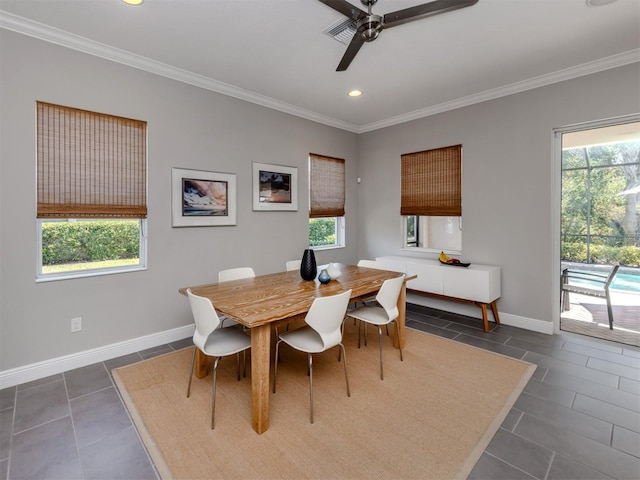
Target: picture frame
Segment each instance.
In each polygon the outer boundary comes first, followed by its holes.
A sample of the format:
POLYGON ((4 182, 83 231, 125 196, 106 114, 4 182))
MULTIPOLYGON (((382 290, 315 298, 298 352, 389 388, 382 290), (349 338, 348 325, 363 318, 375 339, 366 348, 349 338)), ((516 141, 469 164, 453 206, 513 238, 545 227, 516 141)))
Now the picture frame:
POLYGON ((298 211, 298 176, 296 167, 269 164, 253 162, 253 211, 298 211))
POLYGON ((236 198, 237 194, 236 185, 236 175, 232 174, 173 167, 172 172, 172 227, 221 226, 236 225, 236 215, 237 211, 236 198))

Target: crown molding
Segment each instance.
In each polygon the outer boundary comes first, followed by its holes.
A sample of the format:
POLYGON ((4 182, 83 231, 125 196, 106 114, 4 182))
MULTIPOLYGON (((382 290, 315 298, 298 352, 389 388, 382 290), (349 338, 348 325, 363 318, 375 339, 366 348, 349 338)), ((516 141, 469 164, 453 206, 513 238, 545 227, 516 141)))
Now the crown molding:
POLYGON ((188 84, 322 124, 358 134, 392 126, 471 105, 587 75, 633 63, 640 62, 640 48, 536 77, 433 106, 364 125, 357 125, 299 107, 222 82, 94 41, 0 10, 0 27, 9 30, 68 48, 188 84))
POLYGON ((536 77, 523 81, 514 83, 483 92, 436 105, 425 109, 421 109, 380 121, 361 126, 356 133, 363 133, 399 124, 475 104, 522 92, 591 74, 634 63, 640 62, 640 49, 636 49, 608 57, 536 77))
POLYGON ((137 55, 127 51, 96 42, 74 34, 0 10, 0 28, 12 31, 121 64, 198 87, 313 121, 344 130, 357 133, 358 126, 259 94, 222 82, 137 55))

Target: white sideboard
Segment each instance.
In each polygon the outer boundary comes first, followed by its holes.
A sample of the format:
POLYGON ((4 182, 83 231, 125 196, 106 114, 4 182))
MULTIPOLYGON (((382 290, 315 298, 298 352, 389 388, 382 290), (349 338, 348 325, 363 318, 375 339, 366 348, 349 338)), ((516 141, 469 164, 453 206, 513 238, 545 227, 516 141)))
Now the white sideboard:
POLYGON ((501 295, 501 285, 500 281, 501 269, 497 266, 473 264, 467 267, 445 265, 436 260, 399 256, 382 256, 375 259, 385 265, 389 270, 400 271, 408 275, 416 275, 416 278, 407 283, 407 288, 409 292, 429 295, 450 300, 474 303, 482 309, 484 328, 485 332, 489 332, 487 307, 490 306, 496 323, 500 323, 496 302, 501 295))

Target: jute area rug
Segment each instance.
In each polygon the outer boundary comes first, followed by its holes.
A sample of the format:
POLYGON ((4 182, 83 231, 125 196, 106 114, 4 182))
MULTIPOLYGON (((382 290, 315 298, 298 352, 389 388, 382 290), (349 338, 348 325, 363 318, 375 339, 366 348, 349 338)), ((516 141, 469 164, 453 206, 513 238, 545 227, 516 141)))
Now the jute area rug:
POLYGON ((347 397, 342 363, 337 362, 337 349, 314 356, 314 425, 309 422, 309 379, 306 373, 306 355, 283 346, 278 371, 277 394, 270 394, 270 427, 260 436, 252 430, 249 374, 238 383, 234 356, 223 359, 219 364, 215 430, 210 429, 211 395, 211 376, 193 380, 191 398, 185 398, 193 349, 189 348, 114 370, 114 377, 137 428, 162 478, 193 479, 433 479, 466 478, 535 370, 534 365, 409 329, 402 363, 388 336, 384 338, 384 381, 379 376, 377 331, 369 329, 369 346, 358 349, 355 328, 348 320, 344 338, 352 397, 347 397))

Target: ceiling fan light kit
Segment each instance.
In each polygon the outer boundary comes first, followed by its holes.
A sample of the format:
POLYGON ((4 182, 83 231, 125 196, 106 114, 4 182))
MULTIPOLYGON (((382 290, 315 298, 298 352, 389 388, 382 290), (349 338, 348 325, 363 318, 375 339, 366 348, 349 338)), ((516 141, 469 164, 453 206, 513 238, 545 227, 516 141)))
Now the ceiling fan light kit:
MULTIPOLYGON (((475 5, 479 0, 437 0, 381 15, 372 14, 372 7, 378 0, 361 0, 362 4, 368 8, 366 12, 344 0, 318 0, 354 21, 356 26, 356 30, 336 70, 343 71, 347 69, 364 43, 375 40, 381 34, 382 30, 427 17, 475 5)), ((603 0, 588 0, 592 1, 605 1, 603 0)))

